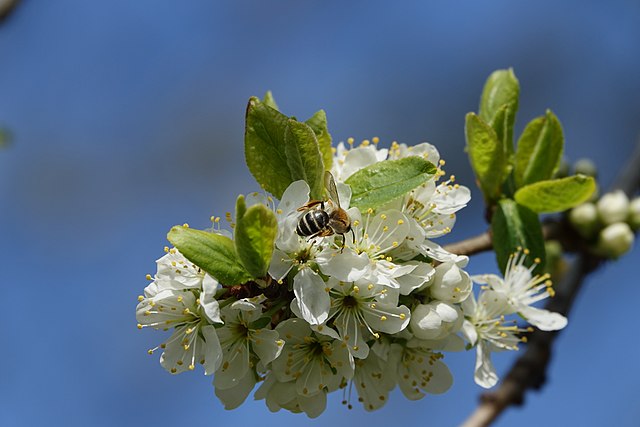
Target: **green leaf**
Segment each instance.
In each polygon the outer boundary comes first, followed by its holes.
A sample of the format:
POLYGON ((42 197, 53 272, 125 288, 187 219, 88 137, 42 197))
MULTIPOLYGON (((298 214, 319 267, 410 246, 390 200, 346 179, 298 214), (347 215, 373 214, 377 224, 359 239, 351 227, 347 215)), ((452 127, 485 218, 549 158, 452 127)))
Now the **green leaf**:
POLYGON ((234 238, 235 248, 241 262, 248 272, 255 278, 260 278, 266 275, 274 249, 274 243, 277 232, 277 220, 274 213, 264 205, 260 204, 253 205, 247 209, 243 195, 238 197, 236 205, 236 225, 234 231, 234 238))
POLYGON ((515 116, 518 109, 519 89, 519 83, 512 69, 511 68, 504 70, 497 70, 490 75, 485 84, 481 98, 479 112, 480 118, 485 122, 491 125, 499 136, 499 140, 504 142, 506 152, 509 156, 513 151, 513 128, 515 120, 515 116))
POLYGON ((501 195, 501 186, 507 176, 509 169, 507 158, 503 145, 498 139, 494 129, 473 113, 468 113, 466 117, 465 130, 468 154, 480 187, 484 194, 486 200, 490 201, 495 200, 501 195))
POLYGON ((245 156, 248 167, 258 183, 267 191, 273 194, 276 198, 280 199, 284 191, 293 180, 290 173, 285 150, 284 136, 287 125, 288 117, 258 100, 253 96, 249 101, 246 114, 245 135, 245 156))
POLYGON ((498 140, 501 144, 508 160, 513 154, 513 121, 512 106, 509 104, 505 104, 498 110, 492 119, 488 124, 494 129, 498 140))
POLYGON ((224 285, 231 285, 245 283, 253 278, 239 262, 232 240, 224 236, 182 226, 174 226, 167 235, 168 240, 190 261, 208 273, 224 285))
POLYGON ((306 124, 289 118, 285 132, 285 150, 286 158, 292 181, 303 180, 308 183, 311 191, 310 195, 312 199, 319 200, 323 198, 324 186, 324 169, 322 157, 314 131, 306 124))
POLYGON ((324 110, 320 110, 305 122, 314 132, 316 136, 323 161, 325 170, 330 170, 332 165, 333 157, 331 142, 332 144, 332 138, 328 130, 326 114, 324 110))
POLYGON ((519 140, 515 157, 515 179, 517 188, 539 181, 551 178, 554 172, 560 165, 563 149, 564 140, 562 128, 558 118, 548 109, 546 114, 531 121, 524 130, 519 140))
POLYGON ((583 175, 575 175, 565 178, 541 181, 520 188, 515 194, 515 200, 519 203, 538 213, 543 213, 560 212, 572 208, 589 200, 596 188, 596 184, 594 178, 583 175))
POLYGON ((395 160, 388 160, 376 163, 360 170, 349 177, 346 182, 352 189, 351 205, 363 210, 370 208, 374 209, 407 193, 427 181, 437 170, 433 164, 417 156, 413 156, 395 160))
POLYGON ((271 108, 279 111, 278 107, 271 91, 267 91, 265 95, 262 100, 262 103, 271 108))
POLYGON ((498 204, 494 213, 491 226, 494 249, 499 267, 504 274, 510 255, 521 249, 529 249, 531 263, 537 257, 541 261, 533 272, 539 273, 543 271, 546 258, 544 240, 540 223, 536 213, 510 199, 502 199, 498 204))

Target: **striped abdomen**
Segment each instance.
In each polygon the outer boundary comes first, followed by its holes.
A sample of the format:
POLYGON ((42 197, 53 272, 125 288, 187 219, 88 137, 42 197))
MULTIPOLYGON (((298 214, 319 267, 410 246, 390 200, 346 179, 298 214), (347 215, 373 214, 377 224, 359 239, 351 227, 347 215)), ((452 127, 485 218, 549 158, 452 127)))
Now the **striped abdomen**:
POLYGON ((315 209, 309 211, 300 218, 296 229, 296 233, 301 236, 311 236, 325 229, 329 221, 329 215, 323 210, 319 209, 315 209))

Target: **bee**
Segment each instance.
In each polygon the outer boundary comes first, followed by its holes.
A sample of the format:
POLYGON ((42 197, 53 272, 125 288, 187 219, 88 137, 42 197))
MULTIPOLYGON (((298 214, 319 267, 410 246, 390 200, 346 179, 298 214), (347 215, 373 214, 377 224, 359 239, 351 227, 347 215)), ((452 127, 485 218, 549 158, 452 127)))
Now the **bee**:
POLYGON ((301 216, 295 231, 299 236, 313 238, 330 236, 334 234, 340 234, 343 239, 342 250, 344 249, 346 240, 344 235, 350 231, 353 235, 353 240, 355 244, 355 234, 352 228, 350 219, 346 211, 340 207, 339 199, 337 189, 333 175, 329 172, 325 170, 324 181, 330 199, 326 201, 311 200, 297 210, 305 213, 301 216), (331 208, 328 213, 324 207, 329 204, 331 208))

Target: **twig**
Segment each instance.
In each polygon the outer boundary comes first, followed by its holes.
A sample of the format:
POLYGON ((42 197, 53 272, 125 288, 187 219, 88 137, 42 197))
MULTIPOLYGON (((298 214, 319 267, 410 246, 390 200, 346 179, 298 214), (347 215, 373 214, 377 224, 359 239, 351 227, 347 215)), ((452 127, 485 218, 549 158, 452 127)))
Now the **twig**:
MULTIPOLYGON (((537 330, 530 335, 526 351, 516 361, 500 386, 494 391, 483 394, 480 399, 480 404, 462 426, 467 427, 489 426, 509 405, 521 405, 524 401, 525 392, 529 389, 539 389, 545 384, 547 367, 551 357, 553 343, 559 332, 545 332, 537 330)), ((566 316, 569 312, 586 276, 600 267, 605 260, 583 250, 579 250, 578 255, 559 284, 555 287, 557 295, 545 306, 548 310, 561 313, 566 316)), ((640 188, 640 140, 634 152, 612 187, 612 189, 621 189, 630 196, 640 188)))

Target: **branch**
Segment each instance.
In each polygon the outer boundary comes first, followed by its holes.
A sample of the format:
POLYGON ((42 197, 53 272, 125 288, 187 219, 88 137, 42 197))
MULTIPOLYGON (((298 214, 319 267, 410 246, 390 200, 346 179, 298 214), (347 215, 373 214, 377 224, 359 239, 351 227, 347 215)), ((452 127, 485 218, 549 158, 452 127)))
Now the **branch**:
MULTIPOLYGON (((506 408, 512 405, 523 405, 525 394, 528 389, 539 389, 545 384, 547 367, 551 358, 552 346, 559 332, 544 332, 536 329, 529 337, 526 351, 518 358, 501 384, 495 391, 484 393, 480 399, 480 404, 462 426, 467 427, 489 426, 506 408)), ((556 296, 547 303, 545 308, 567 316, 571 309, 576 296, 582 287, 583 279, 602 265, 605 260, 581 249, 576 258, 561 281, 556 287, 556 296)), ((631 157, 623 170, 619 175, 611 189, 621 189, 630 197, 640 188, 640 139, 631 157)))
POLYGON ((8 17, 20 0, 0 0, 0 22, 4 21, 4 19, 8 17))
MULTIPOLYGON (((456 255, 465 255, 470 256, 475 254, 492 250, 493 248, 492 236, 490 231, 485 232, 470 238, 443 246, 444 249, 456 255)), ((542 228, 544 240, 556 239, 561 240, 564 248, 576 246, 570 242, 575 239, 575 235, 570 228, 564 224, 564 220, 555 218, 556 219, 549 219, 544 223, 542 228)))

